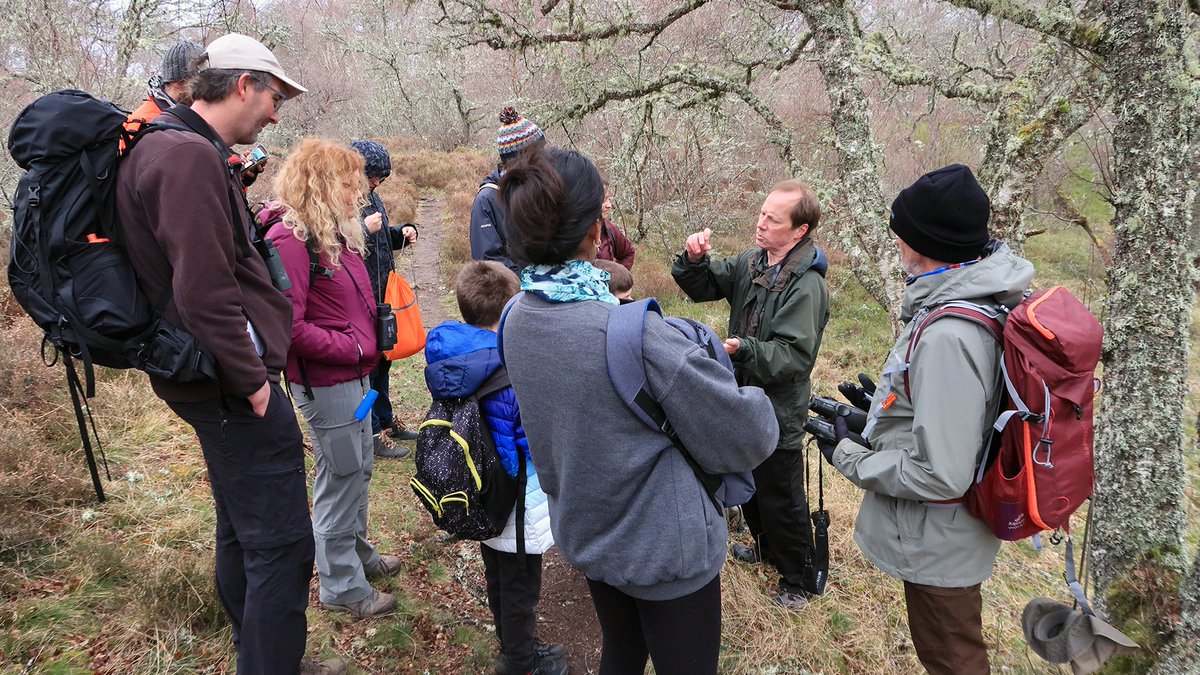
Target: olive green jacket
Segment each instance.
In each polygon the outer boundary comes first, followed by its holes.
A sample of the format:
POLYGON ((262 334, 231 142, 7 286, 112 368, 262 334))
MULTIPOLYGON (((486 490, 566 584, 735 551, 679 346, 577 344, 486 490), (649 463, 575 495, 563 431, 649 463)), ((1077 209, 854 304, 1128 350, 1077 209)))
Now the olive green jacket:
POLYGON ((730 305, 729 334, 740 338, 740 349, 731 356, 739 385, 757 385, 765 391, 773 406, 780 431, 778 449, 798 452, 803 446, 803 425, 807 414, 811 388, 810 377, 829 315, 829 295, 824 279, 826 265, 811 239, 804 239, 789 253, 774 283, 752 283, 752 269, 764 252, 758 248, 749 249, 736 255, 715 260, 706 255, 701 261, 692 264, 682 252, 672 265, 672 274, 677 284, 693 301, 700 302, 726 299, 730 305), (756 336, 737 335, 750 309, 762 305, 763 311, 756 336))

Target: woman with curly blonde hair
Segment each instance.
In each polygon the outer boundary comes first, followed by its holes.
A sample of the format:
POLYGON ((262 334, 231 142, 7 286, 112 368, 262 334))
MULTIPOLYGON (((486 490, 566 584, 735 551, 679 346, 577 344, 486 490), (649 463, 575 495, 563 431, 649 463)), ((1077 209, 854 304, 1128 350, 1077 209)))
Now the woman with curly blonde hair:
POLYGON ((292 340, 285 373, 293 396, 310 428, 317 468, 313 494, 313 523, 322 607, 364 618, 389 614, 396 606, 395 596, 372 589, 367 579, 399 572, 399 557, 380 555, 366 537, 369 482, 372 474, 373 444, 369 420, 356 419, 355 411, 369 391, 369 375, 380 359, 376 332, 376 305, 363 259, 364 234, 357 216, 366 186, 362 156, 353 150, 328 141, 310 138, 303 141, 287 160, 274 183, 276 197, 287 213, 268 230, 292 283, 286 294, 293 305, 292 340))

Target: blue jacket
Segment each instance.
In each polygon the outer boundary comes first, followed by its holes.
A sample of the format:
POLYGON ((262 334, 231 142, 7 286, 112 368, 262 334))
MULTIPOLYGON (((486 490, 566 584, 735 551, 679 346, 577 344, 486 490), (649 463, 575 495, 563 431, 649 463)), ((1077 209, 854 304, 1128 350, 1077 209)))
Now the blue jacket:
POLYGON ((470 237, 471 255, 473 260, 493 260, 504 264, 515 272, 519 271, 517 264, 511 260, 507 245, 508 235, 506 228, 506 212, 500 203, 498 190, 488 185, 498 185, 501 177, 500 169, 496 169, 481 181, 480 187, 472 206, 470 221, 470 237))
POLYGON ((408 243, 401 231, 407 224, 391 226, 384 205, 374 190, 367 195, 368 204, 361 211, 359 218, 363 219, 377 212, 381 214, 383 221, 381 228, 375 233, 368 232, 364 229, 366 252, 363 258, 377 303, 382 302, 389 272, 395 269, 392 251, 404 248, 408 243))
MULTIPOLYGON (((425 355, 428 364, 425 370, 426 383, 433 399, 471 396, 501 366, 496 345, 496 332, 455 321, 446 321, 431 330, 427 336, 425 355)), ((525 455, 527 483, 526 488, 525 537, 527 554, 541 554, 554 544, 550 530, 547 498, 542 490, 530 455, 516 397, 510 386, 482 398, 480 405, 483 419, 492 435, 495 447, 505 469, 512 477, 518 473, 518 451, 525 455)), ((484 543, 497 550, 515 553, 515 508, 504 530, 499 536, 484 543)))

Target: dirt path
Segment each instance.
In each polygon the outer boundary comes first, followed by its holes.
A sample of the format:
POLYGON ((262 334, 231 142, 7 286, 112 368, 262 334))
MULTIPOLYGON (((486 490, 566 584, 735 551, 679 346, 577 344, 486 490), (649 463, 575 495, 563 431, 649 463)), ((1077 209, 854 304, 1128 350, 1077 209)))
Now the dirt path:
MULTIPOLYGON (((599 672, 601 634, 584 577, 561 558, 556 548, 543 557, 543 582, 541 598, 537 611, 539 621, 538 634, 543 641, 567 645, 570 672, 579 675, 599 672)), ((419 200, 417 219, 420 237, 411 254, 407 253, 397 256, 397 270, 412 282, 421 308, 423 322, 427 330, 449 318, 445 306, 445 300, 451 292, 449 285, 443 282, 439 270, 442 245, 442 199, 426 197, 419 200)))
POLYGON ((439 270, 442 241, 442 217, 443 203, 441 198, 422 197, 418 203, 417 223, 419 230, 418 244, 412 247, 412 253, 401 252, 396 258, 397 270, 411 282, 417 296, 423 323, 427 331, 449 318, 446 311, 444 301, 450 289, 442 283, 439 270))

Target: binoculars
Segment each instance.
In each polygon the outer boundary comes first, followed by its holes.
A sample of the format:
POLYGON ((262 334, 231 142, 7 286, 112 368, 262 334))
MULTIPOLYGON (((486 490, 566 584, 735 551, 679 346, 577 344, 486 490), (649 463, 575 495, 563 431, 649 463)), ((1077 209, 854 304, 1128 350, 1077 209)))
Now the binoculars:
POLYGON ((804 431, 817 438, 832 443, 837 441, 833 420, 839 416, 845 418, 848 430, 861 435, 867 421, 867 413, 853 406, 839 402, 829 398, 814 396, 810 402, 809 411, 815 414, 808 417, 803 427, 804 431))

